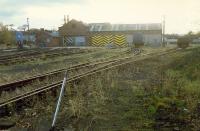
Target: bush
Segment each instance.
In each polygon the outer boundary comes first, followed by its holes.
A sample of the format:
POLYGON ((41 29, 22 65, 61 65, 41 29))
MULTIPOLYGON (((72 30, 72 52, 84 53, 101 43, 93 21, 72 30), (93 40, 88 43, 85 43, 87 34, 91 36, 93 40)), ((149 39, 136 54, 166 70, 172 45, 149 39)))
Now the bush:
POLYGON ((9 47, 13 46, 13 45, 15 42, 15 38, 13 32, 9 31, 7 28, 7 27, 0 23, 0 46, 5 47, 9 47))
POLYGON ((190 39, 187 37, 182 37, 178 39, 177 44, 178 47, 184 49, 188 47, 190 42, 190 39))

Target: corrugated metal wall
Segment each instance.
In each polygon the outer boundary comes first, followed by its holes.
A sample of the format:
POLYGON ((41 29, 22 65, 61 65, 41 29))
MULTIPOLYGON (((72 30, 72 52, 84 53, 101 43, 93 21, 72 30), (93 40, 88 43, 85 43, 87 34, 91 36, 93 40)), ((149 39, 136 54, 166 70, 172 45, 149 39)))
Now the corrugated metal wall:
POLYGON ((129 44, 127 45, 132 45, 133 43, 133 35, 126 35, 126 42, 129 44))
POLYGON ((91 41, 90 45, 95 46, 105 46, 109 44, 113 44, 119 46, 125 46, 127 42, 126 41, 126 36, 124 35, 104 35, 98 34, 100 35, 95 35, 91 36, 91 41))
POLYGON ((113 43, 119 46, 125 46, 127 42, 126 41, 126 36, 124 35, 114 35, 113 39, 113 43))
MULTIPOLYGON (((143 38, 143 43, 144 41, 145 45, 154 46, 161 46, 161 41, 162 43, 161 38, 161 34, 141 34, 143 38)), ((129 35, 131 34, 127 35, 126 36, 126 41, 128 44, 129 45, 135 44, 134 43, 134 38, 135 34, 129 35)))
MULTIPOLYGON (((102 47, 111 44, 118 46, 126 46, 134 44, 133 40, 135 32, 131 34, 98 34, 90 35, 89 39, 89 45, 94 46, 100 46, 102 47)), ((63 42, 65 46, 85 46, 87 45, 87 41, 85 36, 74 36, 72 37, 65 37, 63 38, 63 42)), ((155 46, 161 46, 161 34, 150 34, 152 33, 146 34, 142 33, 144 42, 146 45, 155 46)))
POLYGON ((155 46, 161 46, 162 41, 161 38, 162 38, 161 34, 145 34, 144 37, 144 41, 146 45, 155 46))
MULTIPOLYGON (((134 33, 132 34, 124 34, 116 35, 112 34, 114 35, 108 34, 109 35, 100 34, 92 35, 90 38, 90 45, 95 46, 105 46, 109 44, 113 44, 119 46, 126 46, 134 44, 134 37, 136 34, 134 33)), ((143 41, 146 45, 155 46, 161 46, 161 34, 143 34, 142 32, 143 41)))

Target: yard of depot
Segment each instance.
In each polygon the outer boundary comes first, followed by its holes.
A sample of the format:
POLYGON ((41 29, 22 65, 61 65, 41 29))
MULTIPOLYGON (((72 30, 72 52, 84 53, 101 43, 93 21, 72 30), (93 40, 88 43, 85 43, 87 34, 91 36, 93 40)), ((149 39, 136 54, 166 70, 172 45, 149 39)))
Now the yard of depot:
POLYGON ((6 66, 1 66, 0 71, 1 75, 0 77, 0 81, 1 83, 5 83, 11 81, 20 79, 39 74, 48 72, 54 70, 64 68, 66 68, 73 65, 85 62, 93 61, 97 59, 101 59, 111 57, 113 57, 117 55, 123 55, 124 53, 127 49, 104 49, 100 48, 97 50, 98 49, 94 49, 94 51, 78 54, 79 53, 65 56, 60 56, 52 58, 41 58, 34 61, 28 61, 25 63, 20 63, 12 65, 6 66))
MULTIPOLYGON (((132 63, 104 72, 83 79, 77 83, 71 83, 67 85, 65 95, 56 125, 58 130, 62 130, 70 128, 76 130, 197 130, 200 128, 199 99, 200 95, 199 90, 200 74, 199 60, 200 48, 196 49, 191 49, 181 50, 176 53, 132 63)), ((32 109, 28 109, 22 114, 11 118, 19 121, 16 128, 21 128, 22 124, 26 128, 34 130, 37 129, 47 129, 50 127, 52 120, 52 114, 55 110, 56 98, 50 96, 50 94, 46 94, 46 100, 37 102, 39 103, 32 109)))
MULTIPOLYGON (((52 58, 41 58, 34 61, 28 61, 25 63, 20 63, 12 65, 6 66, 0 66, 0 74, 1 72, 0 78, 0 82, 1 84, 9 82, 15 80, 26 78, 30 76, 36 75, 58 69, 66 68, 71 66, 74 65, 86 62, 92 62, 99 59, 114 58, 116 58, 130 55, 134 54, 129 51, 129 48, 122 48, 112 49, 100 48, 98 49, 94 49, 94 51, 88 53, 76 54, 65 56, 60 56, 52 58)), ((153 52, 158 51, 164 51, 173 47, 165 48, 156 48, 144 47, 143 49, 143 53, 153 52)))

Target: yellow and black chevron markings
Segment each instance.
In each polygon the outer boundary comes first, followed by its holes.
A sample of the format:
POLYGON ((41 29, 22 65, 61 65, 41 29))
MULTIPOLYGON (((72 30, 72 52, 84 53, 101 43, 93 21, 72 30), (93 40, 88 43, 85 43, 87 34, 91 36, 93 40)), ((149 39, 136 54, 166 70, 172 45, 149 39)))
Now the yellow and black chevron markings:
POLYGON ((105 35, 104 38, 104 42, 107 44, 109 44, 113 42, 113 35, 105 35))
POLYGON ((115 35, 113 38, 113 43, 120 46, 124 46, 126 43, 126 36, 124 35, 115 35))
POLYGON ((96 46, 104 46, 108 44, 115 44, 119 46, 121 46, 125 45, 126 41, 126 39, 125 35, 94 35, 96 36, 92 36, 91 39, 91 45, 96 46))
POLYGON ((112 42, 112 35, 94 35, 96 36, 92 36, 91 39, 91 44, 95 46, 106 46, 104 45, 108 44, 112 42))
POLYGON ((93 35, 91 39, 92 45, 97 46, 101 46, 102 42, 102 36, 100 35, 95 35, 94 37, 93 35))

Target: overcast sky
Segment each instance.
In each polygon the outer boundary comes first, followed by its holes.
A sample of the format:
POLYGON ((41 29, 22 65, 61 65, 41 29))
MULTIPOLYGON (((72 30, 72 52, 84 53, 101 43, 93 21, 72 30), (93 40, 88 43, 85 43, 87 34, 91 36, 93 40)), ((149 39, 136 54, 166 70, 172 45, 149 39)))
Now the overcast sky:
POLYGON ((86 23, 96 23, 103 22, 118 23, 123 24, 154 23, 160 23, 163 15, 167 16, 166 17, 166 33, 179 33, 181 34, 186 33, 191 30, 194 31, 200 31, 200 0, 0 0, 0 22, 3 22, 5 24, 13 24, 17 27, 26 23, 26 18, 29 17, 30 19, 30 24, 31 28, 37 28, 56 29, 63 24, 64 15, 69 14, 71 19, 75 19, 80 20, 86 23))

